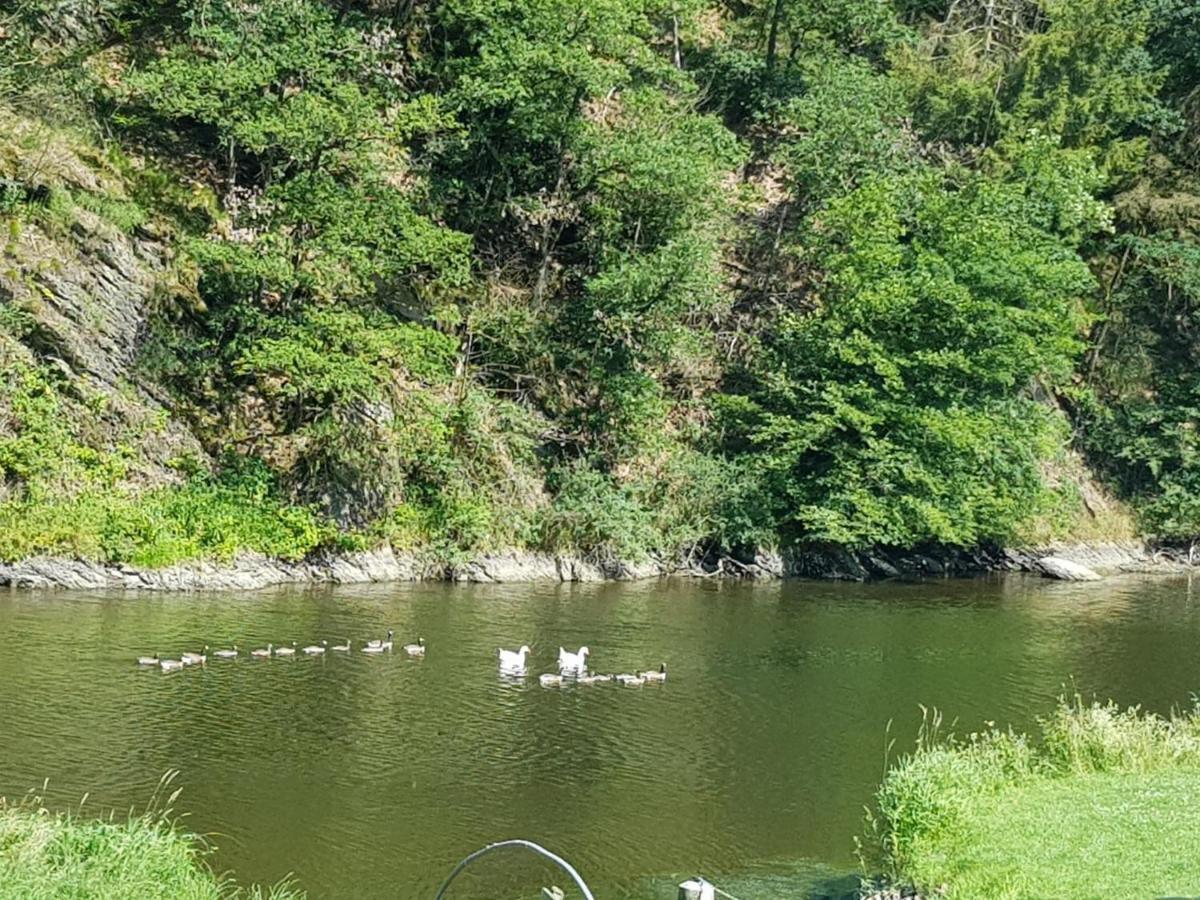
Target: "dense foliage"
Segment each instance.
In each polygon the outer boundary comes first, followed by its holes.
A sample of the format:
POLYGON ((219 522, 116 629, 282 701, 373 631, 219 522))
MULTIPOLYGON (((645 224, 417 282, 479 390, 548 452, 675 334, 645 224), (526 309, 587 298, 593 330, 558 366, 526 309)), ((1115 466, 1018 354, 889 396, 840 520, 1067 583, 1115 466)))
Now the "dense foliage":
MULTIPOLYGON (((131 187, 123 201, 28 188, 0 140, 0 214, 14 227, 86 207, 129 231, 150 222, 171 236, 179 279, 151 320, 140 364, 209 453, 173 488, 71 475, 49 447, 89 443, 79 431, 48 436, 27 415, 30 379, 51 377, 46 358, 6 385, 0 408, 0 519, 55 522, 98 504, 143 503, 145 520, 82 547, 60 539, 0 544, 3 556, 48 550, 154 561, 254 548, 294 555, 331 540, 429 546, 445 553, 518 545, 626 556, 819 543, 855 548, 1012 541, 1037 521, 1065 533, 1084 515, 1071 485, 1046 473, 1080 452, 1154 536, 1188 540, 1200 533, 1200 321, 1200 8, 1191 0, 835 0, 449 0, 423 5, 400 0, 19 0, 0 13, 0 107, 53 128, 72 128, 119 161, 131 187), (266 520, 237 526, 222 511, 249 493, 266 520)), ((0 291, 0 332, 18 344, 26 334, 0 291)))

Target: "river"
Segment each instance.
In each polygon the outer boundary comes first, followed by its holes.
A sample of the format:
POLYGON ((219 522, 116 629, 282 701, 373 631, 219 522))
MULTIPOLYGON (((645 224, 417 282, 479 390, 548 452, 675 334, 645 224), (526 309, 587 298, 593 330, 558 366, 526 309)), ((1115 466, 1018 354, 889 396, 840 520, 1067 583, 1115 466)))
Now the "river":
MULTIPOLYGON (((1080 586, 1018 575, 977 579, 857 584, 672 580, 625 584, 484 586, 423 584, 288 588, 241 595, 0 593, 0 794, 17 798, 49 778, 48 803, 95 813, 144 807, 164 772, 178 769, 176 812, 217 847, 212 864, 243 882, 272 882, 290 873, 313 899, 428 898, 458 859, 489 841, 515 836, 537 840, 576 864, 601 900, 671 898, 681 877, 702 873, 741 897, 834 896, 854 883, 853 843, 894 739, 897 752, 910 746, 925 707, 935 707, 963 733, 990 721, 1025 729, 1066 689, 1161 710, 1188 705, 1200 682, 1200 581, 1129 576, 1080 586), (216 660, 171 675, 133 665, 138 654, 224 647, 380 637, 390 627, 400 643, 425 637, 428 657, 328 653, 322 658, 216 660), (665 684, 539 686, 535 673, 552 670, 558 647, 589 644, 593 671, 620 672, 668 665, 665 684), (532 645, 531 677, 522 682, 497 677, 495 648, 532 645)), ((454 897, 516 897, 550 878, 534 860, 516 856, 481 862, 454 897)))

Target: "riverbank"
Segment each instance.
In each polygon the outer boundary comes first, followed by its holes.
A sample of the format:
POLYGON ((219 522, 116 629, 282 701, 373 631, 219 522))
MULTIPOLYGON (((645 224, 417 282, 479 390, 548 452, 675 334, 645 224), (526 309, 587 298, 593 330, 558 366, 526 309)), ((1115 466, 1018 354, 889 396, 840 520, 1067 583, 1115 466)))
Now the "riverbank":
POLYGON ((975 550, 940 549, 912 550, 879 549, 854 553, 841 549, 809 549, 785 556, 768 550, 741 556, 720 555, 692 558, 596 561, 574 556, 514 550, 450 561, 431 554, 398 551, 387 546, 367 551, 315 554, 296 562, 254 553, 241 553, 229 561, 201 560, 156 568, 65 557, 35 557, 14 562, 0 562, 0 586, 41 589, 198 591, 203 590, 254 590, 282 584, 435 581, 490 583, 628 581, 668 576, 773 579, 792 577, 859 581, 893 577, 963 577, 992 572, 1026 572, 1064 578, 1053 561, 1064 562, 1099 576, 1119 574, 1180 574, 1193 566, 1187 551, 1128 542, 1058 545, 1021 549, 982 548, 975 550))
POLYGON ((0 900, 22 900, 59 897, 134 898, 145 900, 303 900, 304 894, 288 886, 240 888, 227 879, 217 876, 207 867, 201 839, 174 828, 164 817, 149 815, 133 817, 123 822, 84 819, 61 813, 51 813, 34 802, 10 807, 0 798, 0 900))
POLYGON ((993 730, 941 742, 929 721, 916 751, 891 767, 878 793, 878 813, 871 830, 893 883, 952 900, 995 898, 1075 898, 1192 895, 1200 881, 1200 718, 1196 712, 1167 719, 1102 704, 1085 705, 1077 698, 1042 721, 1043 737, 1037 745, 1027 736, 993 730))

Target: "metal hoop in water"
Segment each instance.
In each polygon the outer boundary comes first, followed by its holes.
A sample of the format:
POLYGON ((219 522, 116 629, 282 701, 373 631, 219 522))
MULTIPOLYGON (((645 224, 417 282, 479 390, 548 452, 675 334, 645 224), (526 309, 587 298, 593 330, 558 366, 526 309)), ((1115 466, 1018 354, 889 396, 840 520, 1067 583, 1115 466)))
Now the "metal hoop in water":
POLYGON ((490 844, 476 851, 460 861, 442 885, 435 896, 435 900, 442 900, 447 889, 457 876, 473 861, 496 850, 508 847, 523 847, 532 851, 555 863, 570 876, 587 900, 596 900, 589 888, 575 869, 562 858, 533 842, 521 839, 511 839, 490 844))

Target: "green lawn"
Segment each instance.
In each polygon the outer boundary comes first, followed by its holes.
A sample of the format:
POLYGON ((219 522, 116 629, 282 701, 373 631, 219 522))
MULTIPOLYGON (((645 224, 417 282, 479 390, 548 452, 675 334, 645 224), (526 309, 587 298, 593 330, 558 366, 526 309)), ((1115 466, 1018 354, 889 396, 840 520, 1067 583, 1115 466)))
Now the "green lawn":
POLYGON ((1004 790, 984 803, 966 820, 968 839, 949 879, 951 898, 1068 898, 1193 896, 1200 892, 1200 772, 1181 771, 1150 774, 1089 774, 1046 779, 1004 790))
POLYGON ((878 842, 883 866, 893 883, 917 887, 923 895, 959 900, 1085 900, 1200 896, 1200 715, 1194 713, 1164 718, 1102 704, 1083 705, 1077 698, 1041 722, 1042 740, 996 730, 940 741, 927 730, 915 751, 891 767, 880 789, 870 837, 878 842))

